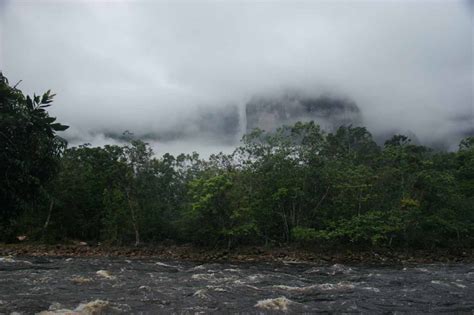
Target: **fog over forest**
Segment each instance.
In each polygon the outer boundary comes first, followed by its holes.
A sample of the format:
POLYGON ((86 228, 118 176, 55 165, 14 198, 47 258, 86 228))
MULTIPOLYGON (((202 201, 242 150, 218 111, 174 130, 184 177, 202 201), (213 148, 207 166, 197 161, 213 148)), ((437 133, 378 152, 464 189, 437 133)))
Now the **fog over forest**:
POLYGON ((122 132, 128 130, 151 144, 157 154, 198 151, 204 155, 222 150, 231 151, 244 133, 254 127, 269 129, 298 120, 315 120, 328 130, 340 124, 365 125, 380 141, 387 135, 399 132, 410 136, 420 143, 453 150, 461 138, 474 133, 473 81, 473 7, 469 1, 297 1, 254 2, 246 1, 156 1, 16 1, 0 0, 0 68, 12 83, 23 80, 18 87, 28 93, 41 93, 51 88, 57 95, 51 114, 70 127, 64 134, 72 146, 87 142, 97 145, 120 142, 122 132))

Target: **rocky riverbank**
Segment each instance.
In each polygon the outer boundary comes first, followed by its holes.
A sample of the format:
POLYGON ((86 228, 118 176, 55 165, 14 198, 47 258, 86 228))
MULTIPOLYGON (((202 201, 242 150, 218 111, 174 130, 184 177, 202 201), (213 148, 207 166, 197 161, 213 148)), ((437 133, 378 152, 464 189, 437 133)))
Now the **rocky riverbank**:
POLYGON ((56 245, 30 244, 20 243, 22 244, 0 244, 0 256, 48 256, 77 257, 117 257, 140 258, 154 257, 165 260, 179 260, 209 262, 273 262, 277 261, 290 263, 295 262, 369 264, 429 263, 442 262, 440 263, 469 262, 474 262, 474 249, 440 249, 431 251, 423 250, 394 250, 386 249, 370 250, 348 249, 313 249, 293 247, 241 247, 230 250, 197 247, 189 245, 168 245, 133 247, 118 247, 102 245, 98 246, 91 246, 84 243, 78 244, 60 244, 56 245))

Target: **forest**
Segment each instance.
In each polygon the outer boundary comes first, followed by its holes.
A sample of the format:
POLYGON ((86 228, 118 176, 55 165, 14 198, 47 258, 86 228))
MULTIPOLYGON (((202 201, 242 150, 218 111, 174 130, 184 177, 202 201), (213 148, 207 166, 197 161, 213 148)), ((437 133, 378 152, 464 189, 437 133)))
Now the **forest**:
POLYGON ((126 131, 122 145, 68 147, 60 132, 69 128, 48 114, 54 95, 49 91, 39 96, 26 96, 0 74, 0 242, 19 242, 18 237, 25 236, 30 241, 42 243, 62 243, 78 240, 92 244, 137 245, 170 242, 229 248, 247 244, 276 246, 293 243, 304 246, 414 248, 462 247, 471 248, 474 244, 474 137, 468 137, 461 141, 456 152, 439 151, 415 144, 404 135, 394 135, 381 146, 376 143, 365 127, 343 126, 332 133, 325 132, 313 122, 301 122, 269 132, 256 129, 243 137, 241 144, 232 154, 218 153, 204 160, 197 153, 189 154, 156 156, 147 144, 126 131))

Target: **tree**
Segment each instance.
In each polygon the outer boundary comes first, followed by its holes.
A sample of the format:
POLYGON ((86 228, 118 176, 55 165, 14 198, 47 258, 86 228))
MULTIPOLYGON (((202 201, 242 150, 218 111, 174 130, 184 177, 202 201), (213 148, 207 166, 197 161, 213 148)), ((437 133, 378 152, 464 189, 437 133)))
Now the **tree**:
POLYGON ((104 147, 92 147, 88 145, 66 149, 61 159, 61 170, 49 187, 50 194, 56 199, 55 211, 51 217, 51 228, 49 234, 49 239, 79 239, 87 241, 98 241, 107 236, 108 230, 104 228, 106 212, 103 204, 105 191, 112 192, 126 171, 127 167, 123 161, 123 147, 108 145, 104 147), (76 225, 81 229, 71 228, 76 225))
POLYGON ((69 127, 56 122, 56 118, 50 116, 46 109, 51 105, 54 95, 49 90, 41 96, 26 96, 14 86, 10 86, 7 78, 0 73, 0 198, 1 236, 8 238, 12 236, 16 218, 27 208, 35 208, 35 202, 44 191, 45 185, 55 176, 58 171, 60 156, 66 146, 66 141, 58 136, 56 132, 65 130, 69 127))
POLYGON ((214 244, 227 238, 228 231, 232 228, 232 209, 230 193, 232 188, 232 181, 231 174, 222 174, 207 178, 203 177, 196 179, 190 182, 190 193, 192 200, 189 210, 187 214, 187 218, 193 227, 192 236, 196 242, 204 244, 214 244))

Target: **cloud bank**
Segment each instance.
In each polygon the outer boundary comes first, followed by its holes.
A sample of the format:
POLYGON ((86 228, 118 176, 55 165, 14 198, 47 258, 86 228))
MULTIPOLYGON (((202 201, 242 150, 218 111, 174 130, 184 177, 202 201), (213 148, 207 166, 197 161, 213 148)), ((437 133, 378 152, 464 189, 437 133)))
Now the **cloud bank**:
MULTIPOLYGON (((349 97, 357 103, 364 115, 364 124, 374 133, 413 132, 422 143, 444 143, 453 148, 461 137, 474 132, 473 85, 473 9, 469 1, 277 1, 273 2, 223 1, 19 1, 0 0, 0 68, 12 82, 22 79, 21 88, 28 93, 41 92, 50 88, 58 94, 52 110, 59 120, 72 126, 66 134, 72 143, 89 142, 101 144, 113 141, 106 135, 129 130, 138 134, 160 134, 188 130, 190 135, 203 112, 221 111, 234 106, 240 108, 255 95, 269 95, 287 89, 296 89, 317 95, 328 92, 349 97)), ((219 150, 233 146, 207 136, 197 140, 184 137, 170 141, 157 141, 154 145, 159 154, 165 151, 219 150)))

